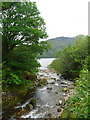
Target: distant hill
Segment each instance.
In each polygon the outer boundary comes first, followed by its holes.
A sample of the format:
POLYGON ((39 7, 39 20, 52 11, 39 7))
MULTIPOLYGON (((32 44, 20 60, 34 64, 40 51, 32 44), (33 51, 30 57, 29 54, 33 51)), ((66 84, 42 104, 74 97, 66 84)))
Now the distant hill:
POLYGON ((47 42, 51 44, 52 48, 47 52, 45 52, 41 55, 39 55, 39 57, 44 58, 51 58, 55 57, 56 53, 61 49, 65 49, 63 48, 70 46, 68 45, 73 45, 75 42, 77 38, 77 36, 75 37, 58 37, 51 39, 47 40, 47 42))

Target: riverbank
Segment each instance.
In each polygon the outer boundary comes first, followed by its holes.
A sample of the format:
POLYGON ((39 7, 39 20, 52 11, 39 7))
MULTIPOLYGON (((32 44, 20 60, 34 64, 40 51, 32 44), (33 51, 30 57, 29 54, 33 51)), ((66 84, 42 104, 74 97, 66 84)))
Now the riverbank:
MULTIPOLYGON (((38 86, 42 86, 46 84, 46 80, 43 80, 43 81, 39 79, 35 80, 37 81, 31 81, 33 82, 29 81, 31 82, 27 85, 21 85, 13 86, 9 86, 9 88, 5 88, 3 87, 4 90, 2 90, 2 112, 3 110, 2 115, 2 117, 5 119, 7 119, 15 113, 13 112, 17 113, 16 112, 18 113, 20 111, 16 111, 14 107, 18 105, 21 105, 22 104, 30 98, 32 93, 33 93, 38 86)), ((19 116, 22 114, 21 112, 19 116)))

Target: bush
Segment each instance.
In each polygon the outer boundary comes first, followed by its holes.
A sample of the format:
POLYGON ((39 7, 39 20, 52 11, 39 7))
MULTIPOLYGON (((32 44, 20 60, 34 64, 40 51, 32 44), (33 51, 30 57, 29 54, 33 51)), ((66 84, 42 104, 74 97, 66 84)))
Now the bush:
POLYGON ((84 68, 87 66, 85 65, 83 69, 84 70, 81 70, 79 77, 78 81, 77 79, 76 82, 76 87, 77 85, 76 90, 76 94, 73 96, 75 97, 69 98, 64 111, 61 116, 63 119, 63 117, 66 118, 86 118, 90 117, 88 115, 89 110, 88 112, 89 108, 88 110, 88 99, 89 91, 88 80, 89 76, 88 76, 89 74, 87 68, 84 68), (66 112, 66 114, 67 112, 66 117, 64 113, 66 112))

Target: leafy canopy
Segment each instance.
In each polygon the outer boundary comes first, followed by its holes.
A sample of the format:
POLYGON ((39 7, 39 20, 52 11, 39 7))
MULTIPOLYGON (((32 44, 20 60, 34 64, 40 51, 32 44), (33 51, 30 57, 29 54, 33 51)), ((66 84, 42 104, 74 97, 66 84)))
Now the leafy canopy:
MULTIPOLYGON (((46 29, 45 27, 45 23, 43 19, 40 15, 40 14, 39 10, 38 10, 35 2, 18 2, 14 4, 10 3, 3 3, 2 19, 3 21, 3 32, 2 36, 3 44, 3 53, 4 57, 8 55, 7 54, 17 46, 19 46, 23 44, 27 44, 31 46, 35 46, 34 49, 39 47, 40 49, 40 45, 42 48, 42 44, 39 41, 39 39, 42 39, 47 37, 46 29), (6 8, 8 9, 3 9, 6 8)), ((37 51, 40 52, 42 51, 37 51)))
MULTIPOLYGON (((4 83, 9 84, 22 84, 23 79, 23 75, 24 71, 28 71, 32 74, 36 72, 37 72, 37 68, 41 65, 37 62, 37 56, 40 52, 41 55, 43 51, 46 50, 47 50, 47 42, 45 41, 40 42, 39 40, 45 38, 47 38, 48 34, 47 36, 46 29, 44 20, 40 15, 40 14, 39 10, 38 10, 35 2, 14 2, 16 3, 10 2, 3 2, 2 7, 2 19, 3 23, 2 38, 2 44, 3 62, 3 77, 4 83)), ((24 81, 23 83, 25 83, 24 81)))

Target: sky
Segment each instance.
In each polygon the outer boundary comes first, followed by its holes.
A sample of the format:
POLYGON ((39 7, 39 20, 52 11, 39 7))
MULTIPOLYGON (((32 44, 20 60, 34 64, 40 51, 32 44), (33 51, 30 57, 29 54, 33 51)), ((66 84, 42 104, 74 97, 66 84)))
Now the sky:
POLYGON ((51 39, 49 38, 62 37, 60 36, 69 37, 73 37, 81 34, 86 35, 88 35, 88 4, 89 0, 32 0, 30 1, 35 1, 37 4, 37 6, 40 12, 42 17, 43 17, 46 24, 46 26, 47 34, 50 36, 47 38, 51 39))

